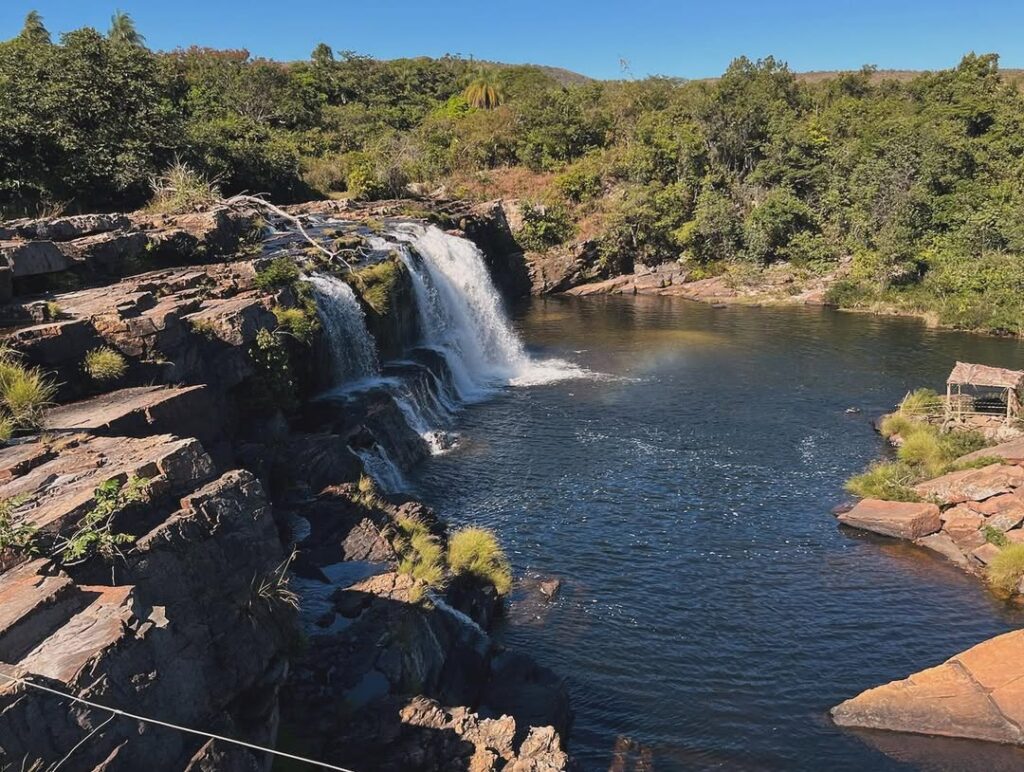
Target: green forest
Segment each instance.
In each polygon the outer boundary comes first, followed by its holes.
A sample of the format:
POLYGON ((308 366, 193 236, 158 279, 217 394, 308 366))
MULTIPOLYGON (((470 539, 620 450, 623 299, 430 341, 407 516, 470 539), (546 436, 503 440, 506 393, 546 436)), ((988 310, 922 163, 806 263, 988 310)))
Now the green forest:
POLYGON ((402 196, 411 182, 458 197, 514 196, 525 202, 520 241, 537 252, 587 238, 596 243, 605 275, 632 271, 635 265, 680 261, 698 277, 788 263, 811 276, 842 272, 828 293, 835 305, 928 314, 942 325, 1024 335, 1024 98, 1019 81, 1000 73, 996 54, 967 54, 954 69, 889 78, 871 68, 803 79, 778 60, 737 58, 718 79, 694 81, 657 77, 594 81, 550 68, 482 63, 456 57, 379 60, 319 43, 306 61, 280 62, 251 57, 245 50, 187 49, 153 52, 125 14, 115 14, 109 30, 78 29, 54 40, 34 12, 16 36, 0 44, 0 205, 5 216, 134 208, 148 204, 156 181, 169 167, 184 165, 224 193, 265 193, 278 203, 321 197, 388 198, 402 196))

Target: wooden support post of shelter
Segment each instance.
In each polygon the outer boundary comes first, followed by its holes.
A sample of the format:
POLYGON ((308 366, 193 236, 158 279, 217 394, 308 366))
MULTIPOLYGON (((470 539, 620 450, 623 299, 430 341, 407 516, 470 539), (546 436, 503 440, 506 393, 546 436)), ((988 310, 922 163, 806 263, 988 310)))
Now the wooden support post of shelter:
MULTIPOLYGON (((1009 423, 1019 417, 1021 412, 1021 397, 1024 386, 1024 371, 993 367, 977 364, 966 363, 957 361, 947 380, 946 417, 947 421, 953 417, 954 410, 952 404, 952 387, 956 386, 957 395, 955 412, 958 421, 963 419, 964 410, 963 387, 978 389, 996 389, 1004 393, 1005 399, 1005 409, 1004 422, 1009 423)), ((971 409, 972 413, 982 411, 971 409)))

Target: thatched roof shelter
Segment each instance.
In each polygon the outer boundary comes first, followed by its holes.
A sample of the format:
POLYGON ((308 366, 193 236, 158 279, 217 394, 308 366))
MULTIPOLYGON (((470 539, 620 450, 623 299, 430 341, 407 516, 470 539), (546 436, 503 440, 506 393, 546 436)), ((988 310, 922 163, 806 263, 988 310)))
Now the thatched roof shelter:
POLYGON ((1017 390, 1024 386, 1024 371, 994 367, 978 364, 965 363, 957 361, 947 380, 947 384, 986 387, 1017 390))
MULTIPOLYGON (((967 363, 957 361, 947 380, 946 413, 947 419, 955 416, 962 421, 965 410, 961 391, 963 387, 998 389, 1005 393, 994 406, 997 407, 1005 400, 1005 420, 1007 424, 1021 414, 1022 387, 1024 387, 1024 371, 967 363), (952 392, 954 386, 957 393, 955 401, 952 392)), ((971 400, 970 412, 991 412, 993 405, 984 405, 990 401, 975 398, 971 400)))

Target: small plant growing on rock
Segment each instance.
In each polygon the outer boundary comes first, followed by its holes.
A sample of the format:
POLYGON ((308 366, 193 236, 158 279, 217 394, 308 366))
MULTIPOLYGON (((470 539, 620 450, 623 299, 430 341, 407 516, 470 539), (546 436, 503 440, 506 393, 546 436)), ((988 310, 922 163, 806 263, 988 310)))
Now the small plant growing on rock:
POLYGON ((369 476, 364 474, 360 476, 357 485, 356 493, 352 496, 353 501, 364 508, 371 509, 379 509, 383 507, 385 503, 379 494, 379 490, 374 480, 369 476))
POLYGON ((493 584, 499 595, 505 595, 511 590, 512 576, 510 564, 494 533, 484 528, 468 527, 456 532, 450 537, 448 549, 448 561, 451 572, 455 575, 468 574, 493 584))
POLYGON ((151 212, 166 214, 181 214, 200 210, 212 206, 222 197, 217 181, 209 179, 185 162, 176 160, 163 174, 151 179, 152 197, 148 208, 151 212))
POLYGON ((49 405, 56 391, 55 386, 36 368, 27 368, 12 350, 0 344, 0 441, 6 442, 18 430, 30 431, 41 429, 45 410, 49 405))
POLYGON ((62 318, 65 313, 59 303, 52 301, 46 301, 44 306, 45 318, 48 320, 58 320, 62 318))
POLYGON ((121 547, 134 541, 135 537, 129 534, 113 531, 113 517, 132 504, 148 500, 149 480, 133 475, 123 482, 116 478, 105 481, 94 490, 94 507, 82 517, 73 533, 59 540, 54 555, 63 566, 80 565, 95 554, 112 563, 116 557, 125 558, 121 547))
POLYGON ((1010 544, 1001 549, 999 553, 993 557, 987 568, 987 579, 992 587, 1008 592, 1016 591, 1024 575, 1024 544, 1010 544))
POLYGON ((0 499, 0 571, 6 570, 9 566, 7 556, 9 554, 19 555, 30 554, 34 552, 34 538, 37 530, 34 524, 27 521, 15 522, 14 511, 24 504, 28 499, 23 496, 11 498, 0 499))
POLYGON ((275 306, 272 310, 278 324, 278 331, 291 336, 303 343, 309 344, 318 326, 318 317, 311 315, 305 308, 299 307, 287 308, 280 306, 275 306))
POLYGON ((109 347, 104 346, 90 351, 85 355, 84 369, 88 376, 94 381, 100 384, 107 384, 118 380, 127 373, 128 365, 126 358, 119 352, 109 347))
POLYGON ((287 287, 297 282, 300 276, 300 272, 294 261, 286 257, 281 257, 273 260, 265 267, 257 273, 254 283, 257 288, 266 291, 287 287))
POLYGON ((394 290, 401 275, 401 268, 397 259, 391 258, 361 269, 353 274, 353 288, 358 290, 363 300, 379 314, 384 315, 389 311, 394 290))
POLYGON ((1007 546, 1009 542, 1004 532, 990 525, 985 525, 981 527, 982 534, 987 542, 1001 548, 1007 546))
POLYGON ((874 464, 866 471, 849 479, 844 487, 847 491, 863 498, 874 498, 895 501, 919 501, 920 497, 910 487, 916 480, 916 475, 913 469, 904 463, 898 462, 879 462, 874 464))
POLYGON ((250 354, 257 372, 252 380, 253 398, 256 404, 267 409, 279 409, 289 412, 297 407, 296 387, 287 351, 277 337, 270 330, 263 329, 258 332, 250 354))
POLYGON ((433 587, 439 586, 443 583, 445 571, 444 562, 444 550, 438 538, 419 520, 407 517, 400 517, 395 521, 391 537, 391 544, 399 558, 398 571, 408 575, 428 586, 433 587))
POLYGON ((261 604, 272 611, 277 608, 286 607, 297 611, 301 605, 299 597, 290 587, 288 570, 297 553, 293 550, 289 557, 270 573, 261 579, 254 578, 252 585, 252 594, 249 600, 248 607, 250 617, 255 618, 256 607, 261 604))

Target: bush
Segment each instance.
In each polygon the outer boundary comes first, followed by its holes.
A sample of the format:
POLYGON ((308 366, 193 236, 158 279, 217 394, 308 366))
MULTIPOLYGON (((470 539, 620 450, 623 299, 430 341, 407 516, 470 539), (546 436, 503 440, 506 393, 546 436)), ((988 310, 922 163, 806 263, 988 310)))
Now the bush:
POLYGON ((89 377, 98 383, 105 384, 118 380, 127 372, 128 364, 124 356, 114 349, 107 347, 101 347, 90 351, 86 354, 83 368, 89 377))
POLYGON ((454 533, 450 538, 448 550, 448 561, 451 571, 455 575, 468 574, 494 585, 499 595, 505 595, 510 591, 512 584, 512 576, 510 564, 496 537, 491 531, 481 528, 469 527, 454 533))
POLYGON ((296 387, 288 354, 278 338, 270 330, 262 329, 257 334, 255 343, 249 351, 257 373, 250 379, 251 395, 253 406, 267 410, 279 409, 289 413, 298 406, 296 387))
POLYGON ((293 285, 300 278, 300 271, 291 258, 285 257, 280 257, 274 259, 264 268, 257 273, 254 283, 257 288, 265 291, 269 291, 293 285))
POLYGON ((399 559, 398 572, 408 575, 430 587, 440 586, 443 582, 445 572, 444 561, 444 551, 440 542, 424 523, 416 519, 408 517, 399 517, 395 522, 394 534, 391 543, 399 559))
POLYGON ((1015 591, 1024 577, 1024 544, 1011 544, 1001 549, 999 553, 993 557, 987 568, 987 578, 991 586, 1007 592, 1015 591))
POLYGON ((110 562, 116 557, 124 557, 120 546, 132 542, 136 538, 129 534, 114 532, 112 521, 116 515, 132 504, 144 501, 148 498, 149 480, 133 475, 123 482, 116 478, 108 480, 96 487, 93 496, 95 506, 79 520, 74 532, 60 540, 55 553, 62 565, 67 566, 82 563, 94 554, 110 562))
POLYGON ((168 214, 181 214, 209 208, 221 198, 221 192, 216 182, 208 179, 188 164, 179 160, 158 176, 151 179, 152 198, 147 208, 152 212, 168 214))
POLYGON ((1000 548, 1007 546, 1009 542, 1004 532, 990 525, 983 525, 981 531, 986 541, 1000 548))
POLYGON ((308 344, 312 339, 314 333, 318 327, 318 317, 302 307, 285 308, 280 306, 276 306, 272 309, 279 327, 279 331, 285 332, 300 341, 308 344))
POLYGON ((920 388, 908 394, 900 404, 900 412, 912 415, 931 414, 941 411, 944 403, 943 399, 936 391, 926 388, 920 388))
POLYGON ((876 462, 866 471, 849 479, 844 488, 852 494, 865 498, 874 498, 895 501, 919 501, 920 497, 909 487, 918 481, 918 476, 913 468, 902 462, 876 462))
POLYGON ((41 429, 45 411, 56 392, 56 388, 37 368, 26 368, 10 349, 0 346, 0 439, 6 440, 16 431, 23 430, 28 431, 41 429))
POLYGON ((0 571, 7 569, 5 557, 9 552, 16 556, 33 553, 35 550, 34 541, 37 529, 33 523, 23 520, 15 523, 14 511, 28 501, 23 497, 0 499, 0 571))
POLYGON ((553 205, 542 206, 524 203, 522 209, 522 228, 515 234, 518 242, 527 250, 542 251, 548 248, 563 243, 573 234, 574 228, 564 207, 553 205))

